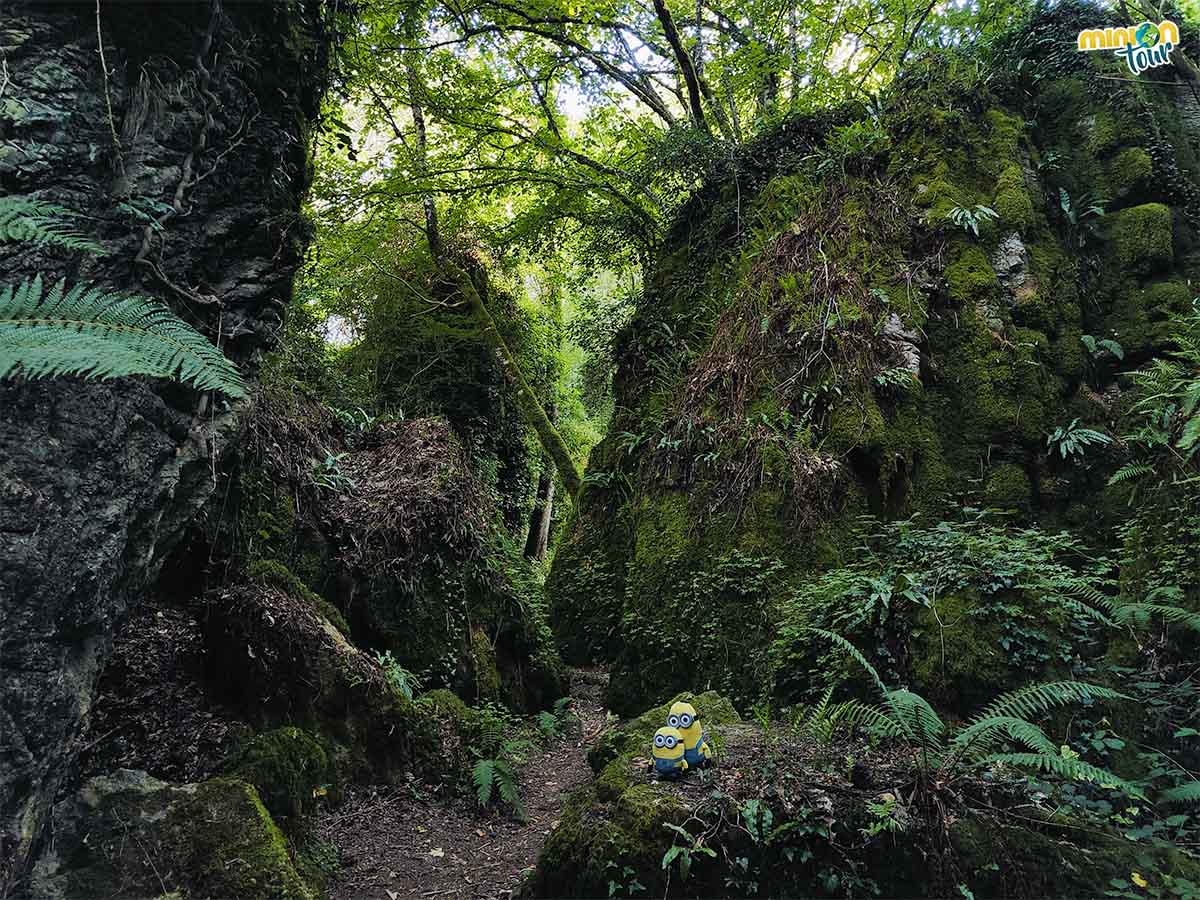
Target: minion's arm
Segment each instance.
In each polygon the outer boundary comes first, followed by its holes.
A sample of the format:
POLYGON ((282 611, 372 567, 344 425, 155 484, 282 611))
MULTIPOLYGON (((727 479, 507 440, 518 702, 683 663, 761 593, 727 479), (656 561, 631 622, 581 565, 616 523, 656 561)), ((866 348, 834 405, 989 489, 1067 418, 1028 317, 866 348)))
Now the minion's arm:
POLYGON ((686 759, 681 757, 680 760, 682 765, 682 769, 686 771, 689 767, 686 759))

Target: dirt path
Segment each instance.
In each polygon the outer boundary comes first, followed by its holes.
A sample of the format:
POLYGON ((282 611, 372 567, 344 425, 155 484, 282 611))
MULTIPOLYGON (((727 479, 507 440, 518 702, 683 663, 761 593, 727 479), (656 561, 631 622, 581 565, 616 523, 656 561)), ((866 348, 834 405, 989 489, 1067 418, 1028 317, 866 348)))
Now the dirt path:
POLYGON ((336 811, 322 818, 318 826, 322 837, 338 846, 343 867, 328 888, 331 900, 394 900, 416 897, 510 898, 536 862, 537 855, 563 809, 568 793, 592 776, 586 760, 587 745, 604 725, 606 713, 602 703, 605 674, 589 670, 571 671, 573 706, 583 725, 578 735, 560 740, 537 753, 521 771, 521 789, 529 820, 522 824, 493 811, 482 812, 467 799, 449 804, 412 799, 408 791, 352 793, 336 811))

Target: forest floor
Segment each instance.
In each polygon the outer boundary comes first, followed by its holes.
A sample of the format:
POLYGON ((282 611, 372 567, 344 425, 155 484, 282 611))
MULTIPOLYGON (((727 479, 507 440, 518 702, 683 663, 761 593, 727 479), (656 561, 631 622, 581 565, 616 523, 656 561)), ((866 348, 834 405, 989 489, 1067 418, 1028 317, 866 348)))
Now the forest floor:
POLYGON ((328 887, 330 900, 396 900, 415 897, 458 897, 506 899, 514 894, 535 864, 540 849, 557 822, 570 792, 593 776, 585 755, 604 728, 608 716, 603 704, 606 675, 596 670, 571 670, 571 707, 581 723, 577 732, 540 748, 520 770, 520 786, 528 817, 523 823, 498 810, 481 811, 469 798, 446 802, 417 798, 405 787, 389 792, 366 790, 350 794, 337 810, 324 816, 317 825, 321 837, 338 847, 342 866, 328 887))

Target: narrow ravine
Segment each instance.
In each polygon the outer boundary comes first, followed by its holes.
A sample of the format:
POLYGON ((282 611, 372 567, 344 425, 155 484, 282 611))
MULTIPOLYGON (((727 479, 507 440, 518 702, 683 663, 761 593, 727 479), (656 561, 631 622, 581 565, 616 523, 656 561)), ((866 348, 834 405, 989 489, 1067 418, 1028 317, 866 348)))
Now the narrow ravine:
POLYGON ((602 701, 608 674, 596 669, 571 669, 571 709, 579 719, 579 728, 534 753, 520 771, 521 793, 528 812, 528 821, 520 822, 497 810, 480 810, 469 797, 446 802, 421 797, 419 790, 403 787, 390 790, 357 790, 341 805, 318 822, 319 836, 338 847, 342 868, 329 886, 329 900, 357 900, 363 898, 437 897, 506 898, 513 895, 536 862, 539 851, 558 820, 570 792, 591 778, 586 752, 604 729, 607 713, 602 701))

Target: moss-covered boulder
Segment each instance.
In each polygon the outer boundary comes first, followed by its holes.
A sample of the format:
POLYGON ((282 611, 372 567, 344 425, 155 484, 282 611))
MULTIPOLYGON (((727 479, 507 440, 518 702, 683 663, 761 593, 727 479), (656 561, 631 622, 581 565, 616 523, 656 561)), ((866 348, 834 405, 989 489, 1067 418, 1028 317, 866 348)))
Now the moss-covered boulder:
POLYGON ((1123 210, 1116 216, 1112 226, 1111 234, 1117 261, 1122 269, 1137 274, 1149 274, 1169 267, 1173 257, 1173 233, 1171 208, 1161 203, 1147 203, 1123 210))
POLYGON ((243 900, 315 900, 316 894, 299 876, 290 858, 288 844, 251 785, 235 779, 218 779, 173 787, 132 770, 120 770, 111 776, 95 778, 84 784, 77 795, 56 805, 54 813, 54 840, 37 865, 31 882, 34 897, 88 900, 97 897, 156 897, 164 895, 191 898, 237 897, 243 900))
POLYGON ((427 771, 440 778, 445 767, 440 722, 401 696, 373 656, 353 646, 310 601, 269 584, 251 582, 226 588, 213 597, 205 632, 209 681, 217 695, 241 711, 250 722, 263 729, 287 727, 266 737, 248 763, 249 771, 263 772, 273 798, 279 785, 279 802, 289 807, 291 789, 302 790, 294 779, 329 770, 309 742, 314 735, 321 741, 321 753, 333 752, 335 765, 347 776, 386 781, 406 770, 427 771), (290 772, 279 783, 268 771, 278 763, 288 770, 301 763, 305 774, 290 772), (287 749, 286 760, 281 761, 274 751, 287 749), (303 729, 309 735, 297 735, 293 728, 303 729))
POLYGON ((547 623, 540 586, 528 562, 500 523, 492 495, 471 467, 461 443, 444 419, 417 419, 380 425, 362 437, 356 448, 342 456, 339 469, 356 487, 331 496, 323 514, 341 551, 337 558, 342 577, 352 586, 344 605, 356 637, 365 644, 393 653, 399 664, 417 674, 427 686, 447 686, 468 699, 501 699, 519 709, 545 708, 563 693, 561 669, 547 623))
MULTIPOLYGON (((589 762, 597 775, 593 783, 573 793, 561 818, 542 851, 531 889, 534 896, 588 897, 607 894, 609 881, 620 881, 623 868, 634 869, 643 880, 652 872, 653 880, 643 882, 649 887, 661 880, 661 858, 674 841, 667 824, 682 825, 689 816, 691 780, 686 787, 657 781, 650 776, 649 755, 654 732, 665 725, 670 703, 656 707, 606 733, 599 744, 589 752, 589 762)), ((691 702, 720 756, 725 728, 740 721, 729 701, 713 691, 697 695, 683 693, 672 699, 691 702)))
POLYGON ((227 764, 228 774, 254 786, 267 809, 280 825, 296 826, 303 816, 315 809, 319 798, 328 798, 331 802, 337 798, 337 772, 330 751, 311 735, 295 727, 284 727, 253 736, 237 750, 227 764))
POLYGON ((324 598, 316 594, 279 560, 258 559, 246 564, 245 576, 250 580, 272 585, 286 592, 291 596, 305 599, 337 629, 347 639, 351 638, 350 628, 340 610, 324 598))
MULTIPOLYGON (((650 269, 632 321, 617 341, 616 411, 548 580, 557 644, 577 660, 611 662, 610 706, 628 716, 687 687, 717 688, 743 709, 776 688, 756 649, 772 645, 790 618, 791 597, 821 570, 842 566, 855 552, 854 525, 863 514, 889 520, 983 507, 1011 511, 1019 521, 1087 527, 1092 535, 1111 537, 1122 520, 1117 505, 1101 501, 1126 449, 1115 443, 1069 459, 1051 457, 1048 437, 1078 418, 1078 427, 1112 433, 1115 400, 1127 389, 1111 356, 1087 350, 1109 339, 1122 346, 1126 368, 1167 350, 1166 324, 1200 274, 1195 197, 1200 176, 1194 145, 1172 101, 1099 76, 1114 64, 1096 54, 1058 57, 1055 38, 1022 53, 1038 76, 988 79, 978 72, 1004 69, 982 49, 936 55, 898 76, 877 117, 852 123, 834 114, 791 119, 744 148, 735 177, 717 173, 685 204, 650 269), (847 128, 871 133, 879 154, 844 160, 847 128), (798 159, 833 158, 830 178, 798 159)), ((1038 12, 1037 31, 1069 43, 1078 31, 1078 9, 1038 12)))
MULTIPOLYGON (((848 896, 939 897, 958 892, 983 897, 1103 896, 1134 873, 1167 894, 1196 880, 1200 862, 1175 848, 1139 843, 1014 796, 990 778, 962 772, 952 794, 925 783, 938 797, 927 809, 909 805, 921 764, 920 752, 900 745, 877 747, 814 731, 800 733, 776 720, 768 729, 731 719, 713 728, 719 747, 719 766, 674 782, 660 781, 650 772, 645 743, 667 709, 660 706, 611 733, 591 757, 599 769, 596 780, 574 792, 544 846, 523 894, 534 897, 653 896, 686 897, 843 897, 848 896)), ((721 719, 722 698, 703 694, 692 701, 721 719)))

